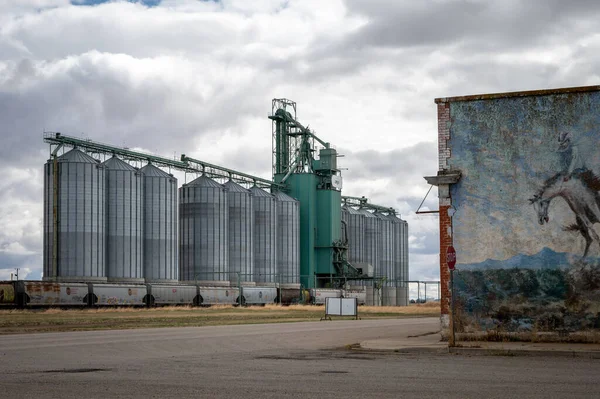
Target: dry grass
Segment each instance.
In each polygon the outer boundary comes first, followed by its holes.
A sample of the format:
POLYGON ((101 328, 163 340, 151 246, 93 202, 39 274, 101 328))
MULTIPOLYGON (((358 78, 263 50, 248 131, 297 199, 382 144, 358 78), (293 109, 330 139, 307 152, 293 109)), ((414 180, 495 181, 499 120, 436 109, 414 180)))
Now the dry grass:
MULTIPOLYGON (((506 343, 511 342, 553 343, 575 343, 600 344, 600 331, 580 331, 563 334, 559 332, 537 332, 533 331, 523 332, 503 332, 495 330, 490 330, 477 333, 459 333, 456 337, 458 341, 465 342, 472 342, 476 341, 483 342, 502 342, 506 343)), ((449 332, 445 331, 443 335, 447 336, 449 332)))
POLYGON ((423 304, 413 304, 409 306, 402 307, 386 306, 381 307, 367 306, 359 306, 359 313, 387 313, 391 314, 412 315, 426 315, 435 316, 440 315, 440 304, 435 302, 431 302, 423 304))
MULTIPOLYGON (((13 333, 55 331, 68 331, 110 329, 223 325, 292 322, 319 320, 324 314, 324 306, 293 305, 289 306, 269 305, 262 307, 236 307, 229 305, 218 305, 209 307, 172 306, 147 309, 130 307, 87 309, 63 309, 55 308, 36 310, 0 310, 0 334, 13 333)), ((403 307, 359 307, 359 316, 364 319, 410 317, 439 315, 439 308, 426 304, 403 307)))

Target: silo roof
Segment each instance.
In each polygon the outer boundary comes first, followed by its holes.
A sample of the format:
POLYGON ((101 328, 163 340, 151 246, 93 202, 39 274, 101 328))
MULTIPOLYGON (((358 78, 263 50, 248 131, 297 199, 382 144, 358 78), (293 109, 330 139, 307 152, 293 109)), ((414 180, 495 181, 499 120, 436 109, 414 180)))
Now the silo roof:
POLYGON ((355 209, 351 207, 347 207, 347 208, 349 214, 358 215, 363 215, 364 213, 359 210, 355 209))
POLYGON ((279 191, 274 194, 274 195, 279 201, 284 202, 297 202, 297 200, 283 192, 279 191))
POLYGON ((112 157, 101 164, 105 166, 109 169, 113 170, 132 171, 136 171, 136 168, 135 168, 127 163, 120 159, 115 156, 112 157))
POLYGON ((239 192, 247 193, 251 192, 240 185, 230 180, 223 184, 230 192, 239 192))
POLYGON ((378 217, 372 213, 367 211, 368 210, 363 209, 359 209, 359 212, 366 216, 367 217, 378 217))
POLYGON ((250 190, 253 195, 259 197, 271 197, 273 196, 269 193, 255 186, 253 186, 250 190))
POLYGON ((185 185, 190 186, 211 187, 217 187, 222 189, 223 187, 224 186, 214 180, 203 175, 188 183, 185 185))
POLYGON ((71 150, 58 157, 58 161, 63 162, 87 163, 92 163, 97 164, 98 162, 97 160, 81 151, 76 148, 71 150))
POLYGON ((171 178, 172 176, 155 166, 151 164, 147 164, 139 170, 144 173, 145 176, 150 177, 160 177, 171 178))

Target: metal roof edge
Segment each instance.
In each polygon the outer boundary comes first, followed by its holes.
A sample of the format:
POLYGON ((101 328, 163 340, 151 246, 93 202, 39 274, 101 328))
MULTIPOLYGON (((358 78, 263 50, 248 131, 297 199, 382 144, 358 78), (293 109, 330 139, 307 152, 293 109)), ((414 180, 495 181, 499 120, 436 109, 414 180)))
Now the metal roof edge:
POLYGON ((544 96, 556 94, 562 94, 579 93, 600 91, 600 85, 593 86, 586 86, 562 88, 522 91, 499 93, 482 94, 462 96, 434 98, 435 103, 438 104, 442 103, 466 101, 488 100, 504 98, 517 97, 540 96, 544 96))

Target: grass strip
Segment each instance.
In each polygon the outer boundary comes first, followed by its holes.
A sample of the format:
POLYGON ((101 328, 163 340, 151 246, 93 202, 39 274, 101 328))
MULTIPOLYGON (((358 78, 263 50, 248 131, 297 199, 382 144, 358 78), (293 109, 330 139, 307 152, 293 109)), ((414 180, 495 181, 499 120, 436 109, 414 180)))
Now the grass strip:
MULTIPOLYGON (((0 310, 0 334, 96 330, 171 327, 229 325, 297 322, 319 320, 324 314, 324 307, 300 305, 286 306, 269 305, 262 307, 248 307, 216 306, 205 308, 180 307, 142 308, 61 309, 55 308, 35 310, 0 310)), ((373 319, 430 316, 440 316, 439 303, 413 305, 406 307, 359 307, 359 316, 363 319, 373 319)), ((336 317, 335 320, 352 319, 351 317, 336 317)))

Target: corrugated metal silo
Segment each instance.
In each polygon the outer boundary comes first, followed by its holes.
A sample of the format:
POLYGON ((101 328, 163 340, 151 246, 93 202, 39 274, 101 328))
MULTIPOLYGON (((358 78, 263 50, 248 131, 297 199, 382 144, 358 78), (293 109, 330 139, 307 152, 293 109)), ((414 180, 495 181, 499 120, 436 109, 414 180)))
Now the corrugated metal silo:
POLYGON ((396 304, 399 306, 404 306, 402 299, 403 288, 407 284, 403 281, 407 279, 404 277, 402 271, 402 237, 403 227, 402 220, 397 217, 396 215, 391 216, 393 224, 392 223, 394 234, 393 249, 393 265, 396 277, 397 284, 396 287, 396 304))
POLYGON ((276 242, 277 227, 276 222, 277 214, 275 197, 256 186, 249 189, 253 195, 252 200, 254 219, 253 238, 254 258, 254 281, 257 283, 277 283, 276 242))
POLYGON ((398 289, 397 296, 397 302, 399 306, 407 306, 409 301, 408 283, 405 282, 409 280, 409 247, 408 243, 409 241, 408 222, 399 218, 400 232, 400 237, 396 240, 399 241, 400 253, 395 256, 398 262, 399 278, 400 280, 404 281, 398 289))
POLYGON ((276 199, 277 215, 277 223, 276 254, 277 264, 278 282, 282 284, 287 284, 300 285, 300 268, 299 235, 300 229, 299 220, 299 202, 293 198, 282 192, 276 192, 274 195, 276 199))
POLYGON ((393 244, 394 238, 392 221, 390 217, 380 213, 376 213, 375 215, 379 220, 380 239, 378 249, 379 259, 379 263, 378 267, 380 271, 380 275, 386 279, 383 285, 382 301, 382 305, 387 306, 396 306, 395 274, 393 256, 393 244))
MULTIPOLYGON (((375 279, 381 278, 381 272, 379 269, 379 255, 378 251, 380 239, 379 220, 375 215, 363 209, 358 211, 364 215, 364 255, 365 263, 369 264, 373 266, 373 275, 375 279)), ((367 305, 377 306, 381 304, 381 292, 377 290, 373 287, 373 281, 370 281, 367 285, 367 305)))
POLYGON ((252 281, 253 277, 253 254, 252 239, 253 217, 251 192, 233 181, 228 181, 223 185, 227 189, 228 205, 228 237, 229 280, 236 283, 239 275, 240 281, 252 281))
POLYGON ((348 243, 349 241, 348 259, 351 264, 363 263, 366 262, 365 251, 365 216, 363 212, 350 207, 347 209, 348 215, 348 243))
POLYGON ((228 197, 227 190, 224 186, 205 176, 201 176, 180 188, 180 218, 181 240, 180 244, 181 270, 181 279, 187 281, 201 281, 216 284, 228 285, 231 278, 229 274, 228 263, 228 197))
POLYGON ((379 219, 372 213, 365 210, 359 210, 364 216, 364 256, 365 262, 372 265, 375 278, 376 277, 381 277, 382 275, 379 264, 379 249, 381 238, 381 232, 379 228, 379 219))
POLYGON ((102 164, 106 170, 106 261, 107 277, 109 281, 136 282, 143 282, 144 278, 143 269, 143 181, 144 175, 132 166, 114 156, 102 164))
POLYGON ((347 229, 349 219, 348 208, 347 206, 342 206, 341 209, 341 234, 340 236, 342 239, 347 238, 348 232, 348 227, 347 229))
POLYGON ((53 211, 54 207, 54 164, 51 159, 45 166, 44 225, 44 280, 51 280, 55 278, 60 281, 106 281, 105 252, 105 169, 93 158, 77 149, 74 149, 57 158, 57 214, 58 222, 56 262, 56 277, 54 273, 54 253, 53 249, 54 229, 53 211))
POLYGON ((147 165, 140 169, 144 177, 144 200, 143 251, 144 277, 147 282, 169 282, 178 280, 179 276, 178 265, 177 228, 177 179, 151 164, 147 165))
MULTIPOLYGON (((365 252, 365 217, 362 211, 357 210, 349 206, 344 206, 342 209, 342 220, 346 222, 346 232, 348 240, 348 262, 354 266, 359 268, 363 268, 366 262, 364 254, 365 252)), ((366 283, 362 280, 353 280, 348 284, 355 289, 362 289, 366 283)))

